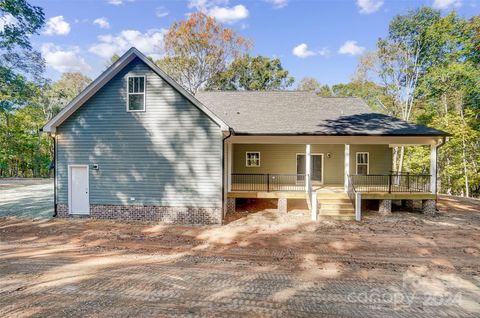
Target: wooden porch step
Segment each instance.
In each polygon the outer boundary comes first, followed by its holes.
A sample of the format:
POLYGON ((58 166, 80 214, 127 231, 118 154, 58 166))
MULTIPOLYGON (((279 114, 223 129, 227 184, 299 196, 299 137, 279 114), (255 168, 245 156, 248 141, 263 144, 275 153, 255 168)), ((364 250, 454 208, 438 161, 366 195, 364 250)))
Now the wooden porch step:
POLYGON ((355 214, 351 215, 319 215, 318 218, 320 220, 338 220, 342 221, 355 220, 355 214))
POLYGON ((345 193, 321 193, 317 192, 317 199, 319 200, 323 200, 344 199, 349 200, 349 198, 347 194, 345 193))
POLYGON ((349 200, 349 202, 338 202, 321 201, 319 204, 320 209, 327 209, 332 208, 336 209, 339 208, 343 208, 347 209, 349 208, 353 208, 352 204, 349 200))
POLYGON ((338 215, 355 214, 355 211, 352 209, 320 209, 319 214, 320 215, 338 215))

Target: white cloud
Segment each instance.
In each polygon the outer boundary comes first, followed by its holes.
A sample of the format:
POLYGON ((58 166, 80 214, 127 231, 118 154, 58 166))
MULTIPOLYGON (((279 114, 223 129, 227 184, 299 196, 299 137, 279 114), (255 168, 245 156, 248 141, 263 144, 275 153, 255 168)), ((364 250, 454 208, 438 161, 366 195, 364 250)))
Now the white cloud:
POLYGON ((108 3, 112 5, 116 5, 117 6, 122 4, 122 0, 108 0, 108 3))
POLYGON ((308 49, 308 45, 305 43, 301 43, 292 50, 292 53, 296 56, 302 58, 306 58, 312 56, 320 55, 321 56, 326 56, 329 54, 329 50, 327 48, 323 48, 318 51, 313 51, 308 49))
POLYGON ((338 52, 341 54, 346 54, 351 55, 353 56, 362 54, 365 50, 365 47, 360 47, 362 46, 357 45, 357 41, 350 40, 348 41, 347 41, 340 47, 338 52))
POLYGON ((356 0, 357 5, 360 9, 360 13, 367 14, 369 14, 378 11, 385 1, 381 0, 356 0))
POLYGON ((46 30, 45 28, 44 34, 49 35, 65 35, 69 34, 70 30, 70 25, 69 23, 65 21, 63 16, 56 16, 49 19, 46 24, 46 30))
POLYGON ((137 30, 124 30, 116 35, 102 35, 97 37, 99 43, 96 43, 89 48, 89 52, 93 53, 101 57, 108 59, 115 53, 121 55, 131 47, 133 46, 140 50, 143 53, 154 58, 159 58, 163 49, 163 40, 167 30, 163 29, 151 29, 144 33, 137 30))
POLYGON ((322 48, 318 51, 318 55, 323 56, 328 56, 330 54, 330 50, 326 48, 322 48))
POLYGON ((83 57, 79 55, 81 49, 77 46, 69 47, 68 49, 64 49, 51 43, 44 43, 41 47, 41 52, 48 66, 60 72, 78 72, 85 73, 91 70, 91 67, 86 62, 83 57))
POLYGON ((230 24, 244 19, 249 16, 249 11, 245 6, 240 4, 233 7, 225 6, 228 4, 228 0, 190 0, 187 7, 196 9, 214 18, 220 22, 230 23, 230 24))
POLYGON ((462 1, 460 0, 434 0, 433 7, 433 8, 438 9, 445 9, 451 6, 458 7, 459 7, 462 5, 462 1))
POLYGON ((0 32, 4 31, 4 28, 7 26, 12 26, 18 23, 18 21, 12 14, 8 13, 0 17, 0 32))
POLYGON ((210 16, 221 22, 229 23, 233 23, 248 17, 249 13, 248 9, 242 5, 237 5, 231 8, 227 7, 220 7, 216 6, 208 10, 207 13, 210 16))
POLYGON ((287 6, 288 4, 288 0, 263 0, 266 2, 272 4, 274 8, 279 9, 287 6))
POLYGON ((161 6, 159 7, 157 7, 155 13, 157 17, 161 18, 163 17, 168 16, 169 12, 167 11, 165 7, 161 6))
POLYGON ((228 0, 190 0, 188 4, 188 8, 195 8, 199 10, 199 11, 203 11, 208 8, 215 6, 228 4, 228 0))
POLYGON ((110 27, 110 25, 107 19, 103 17, 102 18, 98 18, 93 21, 93 24, 95 24, 99 26, 100 28, 105 29, 109 29, 110 27))

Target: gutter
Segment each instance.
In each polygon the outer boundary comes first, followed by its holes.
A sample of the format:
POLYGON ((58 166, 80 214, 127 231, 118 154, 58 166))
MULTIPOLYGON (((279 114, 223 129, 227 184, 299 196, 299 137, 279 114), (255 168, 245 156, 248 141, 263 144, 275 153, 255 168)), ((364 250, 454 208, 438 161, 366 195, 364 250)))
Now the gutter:
MULTIPOLYGON (((225 177, 224 179, 225 173, 224 174, 225 169, 225 145, 225 141, 231 137, 233 132, 233 128, 229 128, 229 133, 226 137, 222 138, 222 210, 225 208, 225 177)), ((226 212, 222 211, 222 222, 223 224, 223 218, 225 217, 225 213, 226 212)), ((227 175, 227 179, 228 181, 228 177, 227 175)))

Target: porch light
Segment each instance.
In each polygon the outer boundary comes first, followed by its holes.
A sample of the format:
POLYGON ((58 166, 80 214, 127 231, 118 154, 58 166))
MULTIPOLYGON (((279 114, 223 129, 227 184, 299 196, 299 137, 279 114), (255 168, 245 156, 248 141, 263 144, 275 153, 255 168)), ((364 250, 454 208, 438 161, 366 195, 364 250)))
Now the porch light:
POLYGON ((331 159, 329 158, 331 158, 331 153, 327 153, 327 158, 331 159))

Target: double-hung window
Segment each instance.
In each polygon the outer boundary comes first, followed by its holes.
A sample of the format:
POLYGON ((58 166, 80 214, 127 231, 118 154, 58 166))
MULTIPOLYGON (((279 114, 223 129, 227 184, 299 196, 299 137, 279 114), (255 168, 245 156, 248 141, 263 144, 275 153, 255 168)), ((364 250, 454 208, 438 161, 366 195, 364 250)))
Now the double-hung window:
POLYGON ((359 175, 365 175, 369 174, 369 153, 367 152, 357 152, 356 155, 356 174, 359 175))
POLYGON ((145 85, 146 80, 145 76, 132 76, 127 79, 128 83, 127 84, 127 111, 131 112, 140 111, 145 111, 145 85))
POLYGON ((260 152, 246 152, 246 166, 249 167, 260 167, 260 152))

